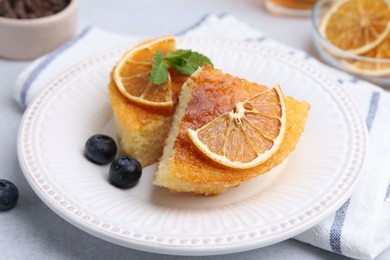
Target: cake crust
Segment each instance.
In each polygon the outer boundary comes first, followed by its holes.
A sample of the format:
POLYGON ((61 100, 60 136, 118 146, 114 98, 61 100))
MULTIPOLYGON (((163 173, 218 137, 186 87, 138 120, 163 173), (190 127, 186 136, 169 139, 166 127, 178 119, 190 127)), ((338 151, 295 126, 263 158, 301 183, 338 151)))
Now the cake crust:
MULTIPOLYGON (((110 101, 114 115, 117 134, 118 142, 123 154, 132 156, 138 160, 141 164, 144 167, 157 162, 161 155, 172 120, 175 107, 171 109, 162 109, 143 106, 135 103, 123 96, 116 86, 115 81, 111 78, 108 88, 110 101)), ((170 70, 172 80, 172 92, 174 103, 177 104, 177 99, 182 85, 188 77, 170 70)))

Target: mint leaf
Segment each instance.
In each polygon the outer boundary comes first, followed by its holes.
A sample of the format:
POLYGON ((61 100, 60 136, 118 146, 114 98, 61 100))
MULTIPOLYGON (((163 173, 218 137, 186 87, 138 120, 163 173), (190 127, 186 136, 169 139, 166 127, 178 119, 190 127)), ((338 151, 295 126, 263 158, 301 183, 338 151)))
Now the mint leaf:
POLYGON ((182 59, 189 56, 190 55, 192 51, 190 50, 179 49, 179 50, 168 52, 165 59, 166 60, 172 61, 172 62, 181 60, 182 59))
POLYGON ((163 54, 161 51, 157 51, 154 57, 152 67, 151 73, 150 80, 151 83, 156 85, 161 84, 167 81, 169 77, 169 74, 166 66, 164 62, 164 59, 163 54))
POLYGON ((164 60, 168 65, 176 70, 182 74, 186 75, 190 75, 194 73, 197 69, 207 63, 213 66, 213 65, 209 58, 197 52, 194 52, 190 50, 176 50, 178 51, 173 51, 168 53, 164 60))
POLYGON ((193 64, 193 66, 197 65, 197 67, 200 67, 207 63, 213 67, 214 67, 210 59, 206 56, 200 53, 196 52, 192 52, 190 56, 188 57, 189 63, 193 64))

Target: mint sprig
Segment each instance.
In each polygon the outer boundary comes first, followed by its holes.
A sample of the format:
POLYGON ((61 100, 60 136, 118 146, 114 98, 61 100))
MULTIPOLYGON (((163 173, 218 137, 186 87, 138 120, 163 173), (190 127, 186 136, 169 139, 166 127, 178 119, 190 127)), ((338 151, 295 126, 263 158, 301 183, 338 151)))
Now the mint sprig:
POLYGON ((198 68, 202 66, 206 63, 213 66, 211 60, 207 57, 197 52, 190 50, 185 50, 182 49, 174 51, 168 52, 166 56, 164 57, 162 52, 158 51, 155 55, 153 60, 153 64, 150 79, 151 84, 161 84, 168 80, 169 76, 168 67, 172 68, 182 74, 186 75, 190 75, 194 73, 198 68))

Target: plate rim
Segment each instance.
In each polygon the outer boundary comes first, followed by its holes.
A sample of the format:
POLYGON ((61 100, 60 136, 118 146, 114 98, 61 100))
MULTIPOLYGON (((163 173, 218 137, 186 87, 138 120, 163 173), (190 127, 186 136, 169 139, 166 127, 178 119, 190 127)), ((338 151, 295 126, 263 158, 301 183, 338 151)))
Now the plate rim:
POLYGON ((23 149, 26 142, 26 126, 39 108, 45 105, 43 101, 50 100, 50 95, 56 92, 57 89, 61 88, 62 80, 66 81, 68 75, 75 71, 76 75, 83 74, 82 70, 77 73, 77 68, 94 68, 111 57, 119 55, 138 41, 132 40, 129 44, 119 46, 92 56, 77 63, 57 76, 45 87, 28 107, 23 116, 18 130, 17 149, 18 159, 23 173, 29 184, 42 201, 61 217, 73 225, 93 235, 110 242, 124 246, 149 252, 179 255, 208 255, 225 254, 244 251, 261 247, 276 243, 292 237, 314 226, 337 210, 348 198, 352 193, 358 182, 361 176, 361 171, 366 157, 367 149, 367 131, 365 127, 363 118, 358 111, 357 107, 346 91, 339 87, 337 83, 321 73, 318 69, 313 69, 305 60, 300 60, 278 50, 261 46, 255 43, 237 40, 220 38, 200 37, 177 37, 178 43, 188 41, 192 41, 213 44, 221 44, 226 47, 237 47, 249 51, 258 52, 268 52, 271 57, 280 59, 284 61, 288 60, 290 66, 296 65, 302 67, 306 67, 311 74, 305 74, 310 76, 316 74, 328 82, 328 87, 332 90, 328 90, 332 96, 340 96, 336 103, 340 106, 340 103, 347 103, 350 109, 349 113, 353 115, 352 110, 355 114, 355 124, 360 125, 359 132, 355 131, 355 135, 359 135, 361 150, 359 160, 353 172, 354 174, 353 182, 335 199, 319 214, 315 214, 303 223, 296 226, 284 232, 271 236, 271 239, 266 237, 259 240, 254 238, 253 242, 225 244, 216 245, 212 244, 208 246, 207 243, 201 245, 186 244, 176 245, 174 244, 170 245, 135 238, 130 236, 126 237, 110 232, 99 225, 93 225, 79 217, 73 212, 66 211, 55 199, 48 196, 48 191, 44 189, 37 179, 34 179, 32 170, 27 163, 23 149))

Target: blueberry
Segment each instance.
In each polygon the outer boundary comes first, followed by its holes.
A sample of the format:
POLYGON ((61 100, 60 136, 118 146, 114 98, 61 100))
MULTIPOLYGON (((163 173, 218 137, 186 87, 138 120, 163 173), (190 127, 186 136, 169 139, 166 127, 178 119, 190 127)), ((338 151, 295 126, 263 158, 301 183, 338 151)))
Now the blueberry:
POLYGON ((117 152, 117 146, 115 142, 111 137, 101 134, 97 134, 90 137, 87 141, 85 145, 85 154, 86 158, 95 163, 101 165, 106 164, 110 162, 114 159, 117 152))
POLYGON ((130 156, 123 156, 114 161, 111 165, 109 172, 110 179, 113 185, 120 188, 129 188, 135 186, 138 182, 142 174, 142 168, 140 163, 134 158, 130 156))
POLYGON ((18 200, 19 194, 17 187, 11 182, 6 180, 0 180, 0 211, 4 211, 12 209, 16 204, 18 200))

